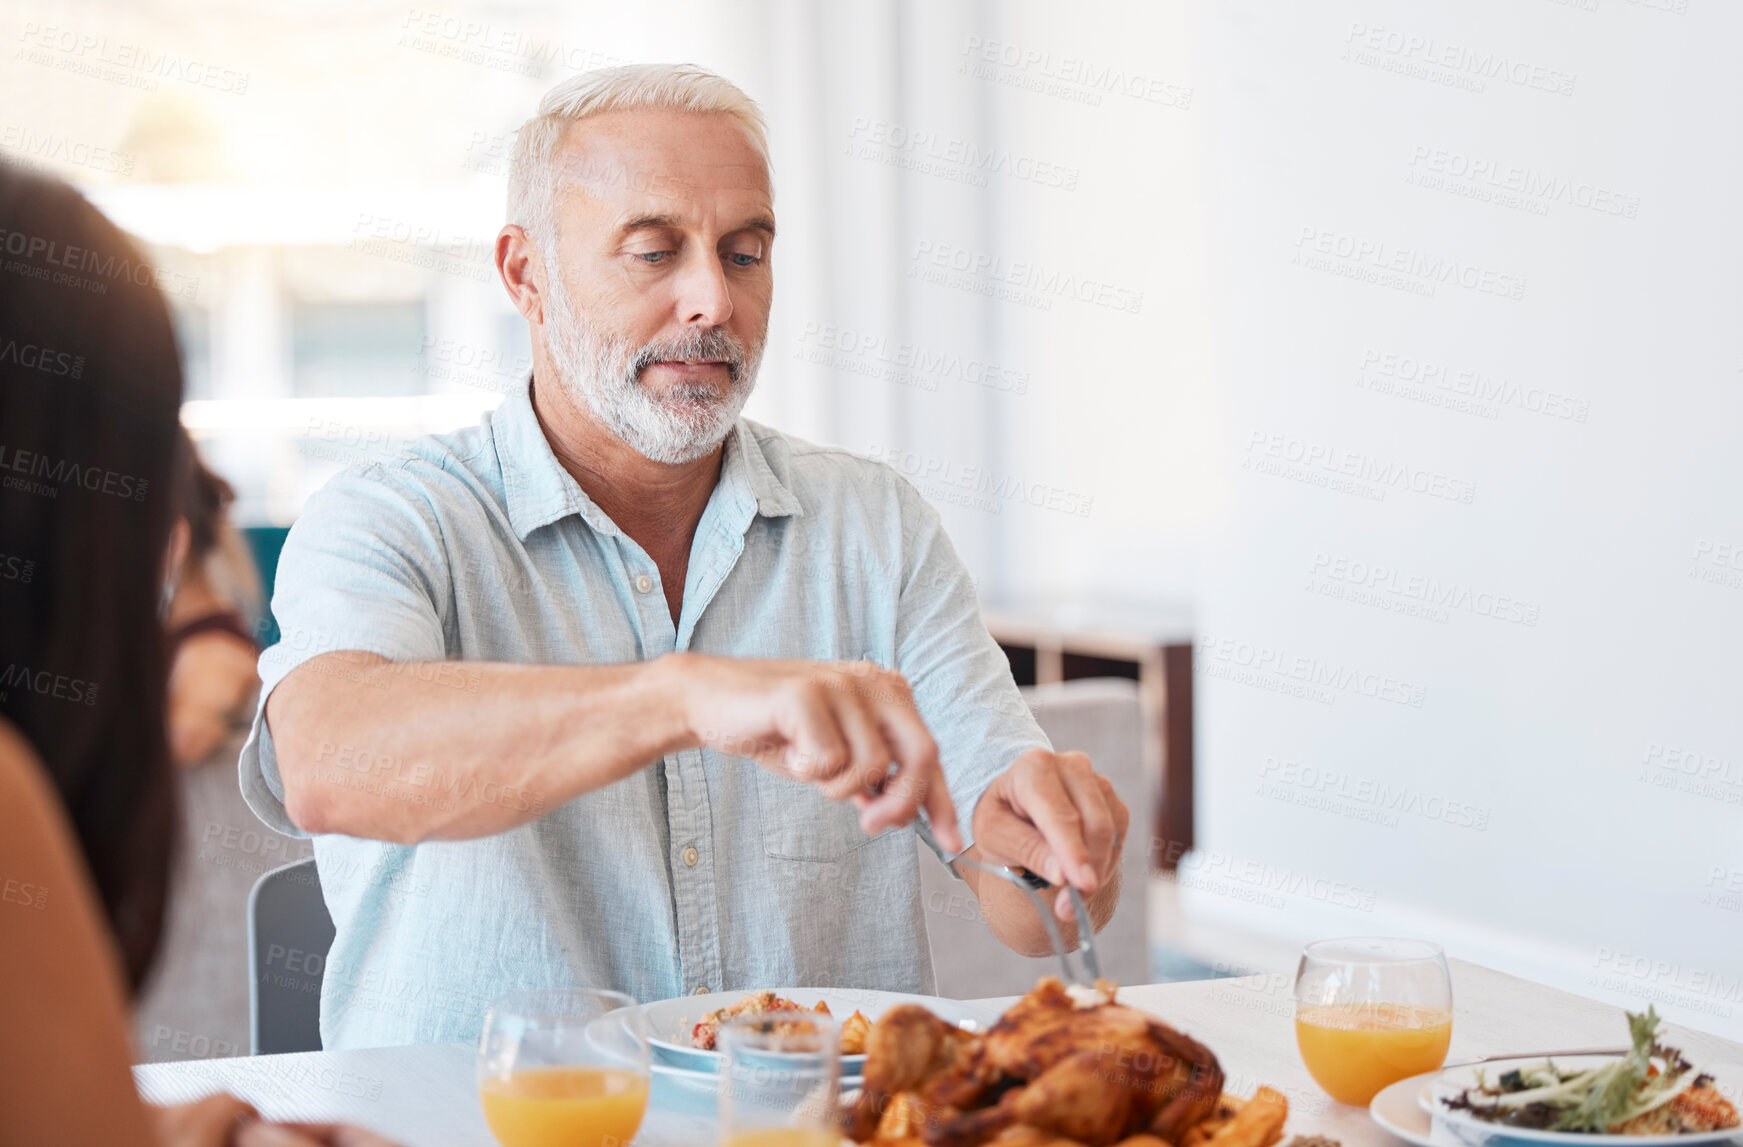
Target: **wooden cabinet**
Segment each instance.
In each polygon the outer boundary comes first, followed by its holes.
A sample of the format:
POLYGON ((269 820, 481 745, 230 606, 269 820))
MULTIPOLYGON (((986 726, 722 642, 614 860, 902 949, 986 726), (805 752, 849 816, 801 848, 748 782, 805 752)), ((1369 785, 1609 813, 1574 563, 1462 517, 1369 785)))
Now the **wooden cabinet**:
POLYGON ((1039 601, 1016 606, 986 607, 981 612, 992 636, 1006 652, 1018 685, 1038 685, 1089 677, 1125 677, 1138 681, 1146 716, 1143 751, 1146 770, 1156 779, 1156 798, 1149 844, 1154 869, 1171 872, 1193 844, 1193 743, 1192 618, 1188 608, 1125 608, 1039 601))

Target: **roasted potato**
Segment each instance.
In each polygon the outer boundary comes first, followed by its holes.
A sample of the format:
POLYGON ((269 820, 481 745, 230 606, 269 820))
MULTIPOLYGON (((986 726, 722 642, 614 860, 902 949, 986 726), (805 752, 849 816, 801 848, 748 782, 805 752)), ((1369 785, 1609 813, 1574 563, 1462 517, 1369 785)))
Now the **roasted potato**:
POLYGON ((864 1054, 866 1050, 866 1040, 871 1028, 871 1022, 857 1009, 854 1014, 841 1024, 841 1054, 846 1055, 864 1054))
POLYGON ((1231 1121, 1238 1110, 1245 1101, 1229 1093, 1223 1093, 1217 1106, 1213 1112, 1188 1130, 1182 1138, 1180 1147, 1200 1147, 1231 1121))
POLYGON ((925 1111, 913 1092, 898 1092, 892 1098, 880 1117, 874 1138, 874 1142, 904 1142, 910 1139, 917 1140, 925 1121, 925 1111))
POLYGON ((1269 1087, 1261 1086, 1250 1100, 1240 1103, 1234 1114, 1205 1141, 1206 1147, 1271 1147, 1282 1139, 1282 1128, 1287 1118, 1288 1106, 1286 1097, 1269 1087))

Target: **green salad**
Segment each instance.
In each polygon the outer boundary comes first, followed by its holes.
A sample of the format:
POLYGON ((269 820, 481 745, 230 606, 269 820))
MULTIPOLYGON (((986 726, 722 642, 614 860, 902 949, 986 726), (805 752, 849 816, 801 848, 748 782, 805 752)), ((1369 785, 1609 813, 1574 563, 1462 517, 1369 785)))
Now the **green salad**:
POLYGON ((1448 1109, 1464 1111, 1478 1119, 1523 1128, 1576 1133, 1603 1133, 1667 1104, 1700 1079, 1678 1050, 1661 1045, 1656 1039, 1660 1019, 1651 1006, 1645 1014, 1628 1013, 1632 1047, 1625 1056, 1594 1068, 1564 1071, 1550 1059, 1539 1065, 1508 1070, 1491 1082, 1480 1068, 1476 1073, 1477 1085, 1446 1101, 1448 1109))

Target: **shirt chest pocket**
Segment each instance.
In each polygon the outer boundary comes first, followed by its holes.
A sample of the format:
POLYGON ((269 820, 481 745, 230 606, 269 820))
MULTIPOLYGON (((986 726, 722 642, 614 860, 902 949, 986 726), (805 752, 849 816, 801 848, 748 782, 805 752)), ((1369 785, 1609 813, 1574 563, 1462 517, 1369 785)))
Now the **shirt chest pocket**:
POLYGON ((894 830, 868 837, 859 827, 857 809, 852 803, 829 801, 812 785, 783 778, 766 769, 754 766, 760 830, 765 853, 771 858, 834 863, 894 830))

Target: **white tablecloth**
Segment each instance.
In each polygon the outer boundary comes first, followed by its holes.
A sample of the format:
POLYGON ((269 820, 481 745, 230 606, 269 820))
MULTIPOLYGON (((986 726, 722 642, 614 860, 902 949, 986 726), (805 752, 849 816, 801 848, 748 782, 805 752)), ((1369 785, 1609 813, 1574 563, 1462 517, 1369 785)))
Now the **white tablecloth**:
MULTIPOLYGON (((368 1126, 409 1147, 495 1147, 479 1108, 474 1077, 474 1048, 469 1044, 444 1044, 207 1060, 138 1066, 134 1070, 142 1094, 153 1103, 181 1102, 225 1088, 253 1103, 269 1118, 346 1121, 368 1126)), ((1229 1092, 1248 1096, 1261 1083, 1283 1092, 1291 1103, 1288 1134, 1324 1134, 1341 1140, 1346 1147, 1394 1147, 1397 1141, 1372 1123, 1365 1110, 1336 1104, 1319 1091, 1299 1059, 1294 1040, 1292 986, 1283 975, 1124 987, 1120 1000, 1146 1009, 1210 1046, 1223 1066, 1229 1092)), ((1456 1015, 1450 1058, 1620 1045, 1627 1039, 1622 1010, 1455 959, 1452 963, 1456 1015)), ((634 1147, 705 1147, 715 1139, 711 1120, 669 1110, 657 1097, 634 1147)), ((1743 1062, 1743 1045, 1676 1027, 1669 1041, 1696 1062, 1743 1062)), ((1002 1009, 1009 999, 979 1001, 1002 1009)))

